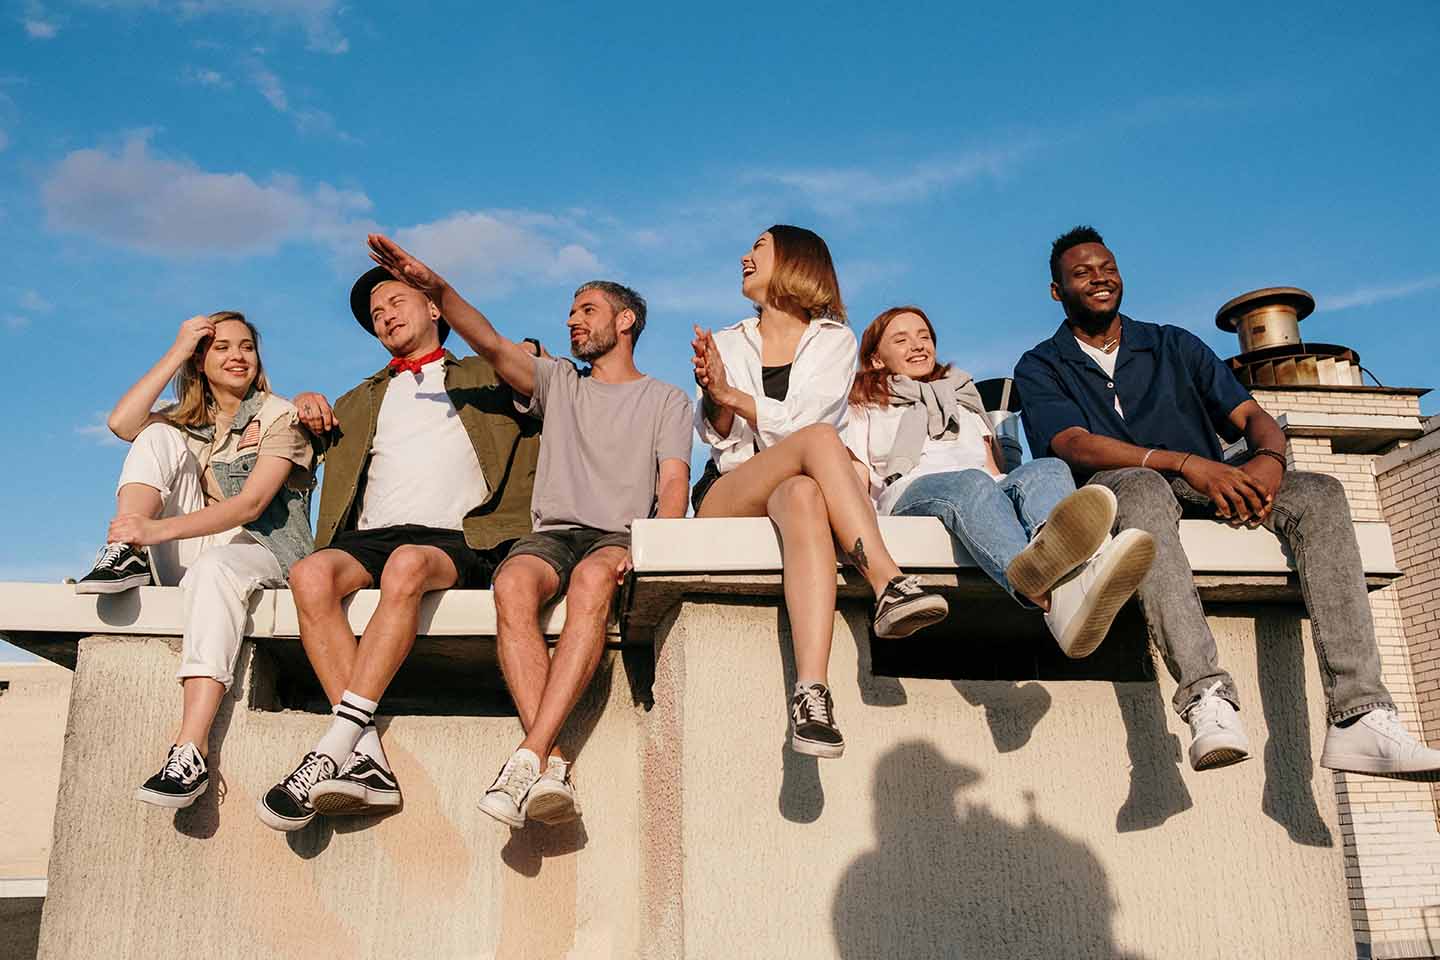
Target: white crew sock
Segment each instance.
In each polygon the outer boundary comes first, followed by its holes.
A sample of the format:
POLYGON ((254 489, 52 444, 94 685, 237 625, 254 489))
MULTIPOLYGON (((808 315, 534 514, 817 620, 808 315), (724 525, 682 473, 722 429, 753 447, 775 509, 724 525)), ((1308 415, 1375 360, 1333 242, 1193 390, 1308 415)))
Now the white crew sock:
POLYGON ((340 702, 332 707, 335 718, 330 728, 315 747, 315 752, 329 756, 338 766, 342 765, 356 746, 365 728, 370 725, 378 703, 346 689, 343 694, 340 702))
POLYGON ((373 723, 364 728, 354 748, 355 751, 369 758, 388 771, 391 769, 379 738, 377 729, 373 723))
POLYGON ((800 680, 796 682, 792 695, 799 694, 807 692, 812 685, 817 684, 828 687, 828 685, 825 680, 817 679, 812 679, 808 680, 800 680))

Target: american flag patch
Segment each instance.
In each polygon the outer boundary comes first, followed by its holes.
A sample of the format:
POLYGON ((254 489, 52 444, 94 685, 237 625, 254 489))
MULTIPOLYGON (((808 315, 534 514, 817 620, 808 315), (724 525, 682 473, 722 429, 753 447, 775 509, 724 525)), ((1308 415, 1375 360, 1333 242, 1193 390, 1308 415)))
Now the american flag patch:
POLYGON ((244 431, 237 446, 238 451, 251 447, 255 447, 260 444, 261 434, 260 423, 258 419, 252 419, 244 431))

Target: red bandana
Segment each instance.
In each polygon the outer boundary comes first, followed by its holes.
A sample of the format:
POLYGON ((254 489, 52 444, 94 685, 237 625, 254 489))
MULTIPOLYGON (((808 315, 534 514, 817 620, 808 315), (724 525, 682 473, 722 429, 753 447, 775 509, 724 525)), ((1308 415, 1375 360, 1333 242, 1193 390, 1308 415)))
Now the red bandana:
POLYGON ((442 346, 427 354, 412 360, 398 357, 394 358, 390 361, 389 366, 392 376, 406 370, 418 375, 423 366, 444 356, 445 351, 442 346))

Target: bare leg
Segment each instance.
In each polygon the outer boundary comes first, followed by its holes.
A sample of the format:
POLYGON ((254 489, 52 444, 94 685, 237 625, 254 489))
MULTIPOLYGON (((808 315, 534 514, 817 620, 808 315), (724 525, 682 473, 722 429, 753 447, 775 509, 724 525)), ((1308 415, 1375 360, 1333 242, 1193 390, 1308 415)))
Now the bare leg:
POLYGON ((804 475, 783 480, 768 499, 768 514, 779 528, 782 548, 784 592, 794 647, 798 680, 828 682, 828 666, 836 601, 836 554, 824 497, 815 481, 804 475))
POLYGON ((382 573, 380 601, 360 640, 353 667, 344 688, 378 702, 414 644, 418 623, 418 609, 424 594, 453 586, 459 577, 453 561, 440 549, 431 546, 407 545, 398 548, 391 554, 382 573))
POLYGON ((528 733, 534 726, 549 677, 551 661, 539 620, 541 607, 554 595, 559 585, 559 577, 549 563, 536 556, 520 555, 506 560, 494 578, 494 595, 497 612, 497 652, 502 672, 524 729, 528 733))
POLYGON ((209 735, 225 691, 225 684, 208 677, 187 677, 182 682, 182 717, 179 729, 173 741, 177 744, 193 742, 203 757, 208 757, 209 735))
POLYGON ((298 615, 302 645, 330 703, 339 703, 353 671, 358 645, 349 622, 341 606, 343 599, 357 590, 371 586, 372 578, 358 560, 342 551, 325 548, 298 562, 291 570, 289 581, 298 615))
POLYGON ((164 506, 160 490, 147 484, 131 482, 120 486, 116 496, 116 514, 134 514, 154 519, 159 516, 164 506))
POLYGON ((847 556, 878 596, 899 571, 881 538, 873 505, 857 483, 849 452, 832 426, 817 423, 796 432, 776 446, 764 450, 715 482, 704 500, 698 517, 766 516, 770 498, 782 481, 801 475, 811 478, 824 496, 829 524, 837 540, 844 546, 847 556))
POLYGON ((595 673, 603 651, 605 629, 613 596, 618 586, 617 573, 627 554, 622 547, 605 547, 584 558, 573 570, 566 596, 566 621, 557 644, 538 711, 521 746, 541 757, 548 756, 560 730, 595 673))

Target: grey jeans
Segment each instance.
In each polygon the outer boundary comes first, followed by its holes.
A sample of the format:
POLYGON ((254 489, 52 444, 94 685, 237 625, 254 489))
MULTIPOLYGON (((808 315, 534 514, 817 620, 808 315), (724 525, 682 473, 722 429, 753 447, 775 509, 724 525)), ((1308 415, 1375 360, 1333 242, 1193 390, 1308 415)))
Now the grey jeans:
MULTIPOLYGON (((1381 679, 1381 666, 1359 551, 1342 483, 1329 475, 1294 471, 1286 473, 1266 525, 1292 553, 1308 612, 1331 724, 1394 703, 1381 679)), ((1220 667, 1216 647, 1196 591, 1193 574, 1179 538, 1178 522, 1183 512, 1202 510, 1213 518, 1211 502, 1182 479, 1168 480, 1156 471, 1143 468, 1125 468, 1097 473, 1088 482, 1106 485, 1116 493, 1119 507, 1115 529, 1138 528, 1154 536, 1157 556, 1137 592, 1152 639, 1178 685, 1172 704, 1181 715, 1208 686, 1220 682, 1219 694, 1239 708, 1232 677, 1220 667)))

